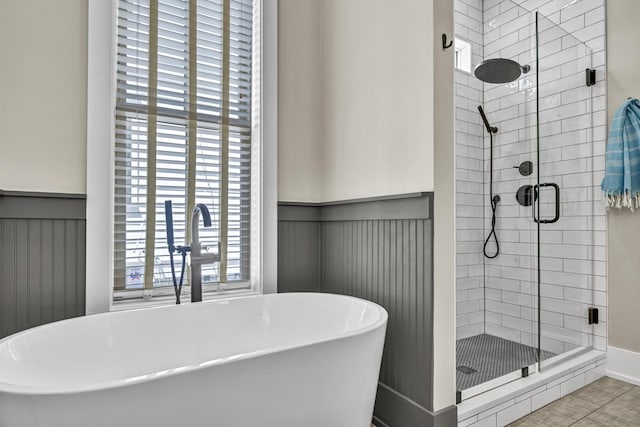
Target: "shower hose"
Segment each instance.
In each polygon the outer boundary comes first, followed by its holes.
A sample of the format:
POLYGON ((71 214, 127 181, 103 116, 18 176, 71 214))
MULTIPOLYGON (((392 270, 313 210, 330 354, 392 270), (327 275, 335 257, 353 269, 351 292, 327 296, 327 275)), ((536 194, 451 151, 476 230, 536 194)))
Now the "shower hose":
POLYGON ((490 202, 492 214, 491 225, 491 230, 484 243, 483 250, 485 258, 494 259, 499 255, 500 249, 498 240, 495 228, 496 224, 496 212, 498 203, 500 200, 500 195, 493 195, 493 132, 490 132, 490 202), (492 236, 496 247, 495 252, 492 256, 488 253, 487 248, 492 236))

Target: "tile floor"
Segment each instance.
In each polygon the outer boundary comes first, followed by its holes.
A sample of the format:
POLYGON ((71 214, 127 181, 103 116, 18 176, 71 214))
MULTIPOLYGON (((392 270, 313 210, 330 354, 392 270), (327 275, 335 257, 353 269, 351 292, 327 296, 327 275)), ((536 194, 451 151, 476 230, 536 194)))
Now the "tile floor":
MULTIPOLYGON (((518 371, 524 367, 535 364, 538 358, 538 352, 536 348, 498 337, 486 334, 482 334, 462 339, 456 341, 457 382, 457 390, 464 390, 510 373, 518 371)), ((542 350, 540 356, 544 361, 556 354, 542 350)))
POLYGON ((640 387, 610 378, 605 377, 587 386, 552 403, 509 425, 515 427, 554 426, 599 427, 611 427, 640 426, 640 387))

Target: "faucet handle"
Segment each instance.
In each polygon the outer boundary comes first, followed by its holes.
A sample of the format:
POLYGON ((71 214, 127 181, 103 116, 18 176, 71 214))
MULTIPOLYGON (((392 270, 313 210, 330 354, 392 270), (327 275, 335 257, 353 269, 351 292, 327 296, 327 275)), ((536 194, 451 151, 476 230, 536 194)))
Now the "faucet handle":
MULTIPOLYGON (((202 244, 201 249, 204 252, 208 252, 209 250, 209 246, 207 245, 203 245, 202 244)), ((217 253, 220 254, 221 252, 221 242, 217 242, 217 253)))
POLYGON ((198 251, 196 256, 192 252, 190 259, 191 264, 197 264, 201 265, 205 264, 209 264, 221 261, 221 244, 222 243, 218 242, 218 253, 209 252, 208 247, 204 246, 200 246, 198 251))

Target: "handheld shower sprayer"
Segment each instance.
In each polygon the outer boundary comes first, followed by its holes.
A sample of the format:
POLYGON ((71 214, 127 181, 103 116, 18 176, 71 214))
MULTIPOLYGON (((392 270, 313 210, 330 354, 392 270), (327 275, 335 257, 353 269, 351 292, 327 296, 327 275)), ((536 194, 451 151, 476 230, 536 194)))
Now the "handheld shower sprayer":
POLYGON ((500 251, 499 243, 495 229, 496 223, 496 213, 498 204, 501 199, 499 195, 493 195, 493 135, 498 132, 498 128, 490 125, 482 106, 478 106, 478 109, 490 138, 490 171, 489 176, 490 182, 489 189, 490 205, 492 213, 491 224, 491 230, 484 243, 483 250, 485 257, 492 259, 497 257, 500 251), (495 252, 492 256, 487 252, 487 247, 492 236, 494 240, 496 248, 495 252))
POLYGON ((490 126, 489 122, 483 109, 482 106, 477 106, 487 131, 490 135, 498 132, 498 128, 490 126))
POLYGON ((173 217, 172 206, 172 202, 169 200, 165 200, 165 211, 166 229, 167 241, 170 258, 170 262, 172 277, 176 299, 176 304, 181 304, 180 297, 182 289, 185 269, 186 265, 186 255, 190 250, 190 246, 174 246, 174 239, 173 217), (182 256, 182 263, 179 281, 176 276, 174 261, 174 252, 180 252, 182 256))

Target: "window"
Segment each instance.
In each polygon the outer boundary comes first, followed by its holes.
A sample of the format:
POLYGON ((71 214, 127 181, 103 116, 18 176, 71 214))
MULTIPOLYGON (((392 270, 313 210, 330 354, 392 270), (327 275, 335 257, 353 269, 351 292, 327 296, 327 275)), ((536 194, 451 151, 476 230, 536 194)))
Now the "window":
POLYGON ((454 49, 455 47, 455 68, 469 73, 471 72, 471 47, 470 43, 455 37, 454 49))
MULTIPOLYGON (((114 204, 113 212, 114 236, 114 298, 121 298, 169 294, 174 293, 166 239, 164 200, 173 201, 175 244, 188 244, 190 240, 189 222, 195 203, 205 203, 210 210, 213 224, 211 228, 200 228, 200 241, 215 249, 220 241, 222 262, 203 267, 203 290, 248 288, 250 278, 253 152, 252 137, 252 94, 253 0, 118 0, 117 15, 114 204)), ((189 284, 188 270, 185 274, 185 289, 189 284)), ((178 275, 181 266, 176 262, 178 275)))

